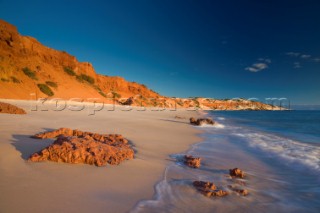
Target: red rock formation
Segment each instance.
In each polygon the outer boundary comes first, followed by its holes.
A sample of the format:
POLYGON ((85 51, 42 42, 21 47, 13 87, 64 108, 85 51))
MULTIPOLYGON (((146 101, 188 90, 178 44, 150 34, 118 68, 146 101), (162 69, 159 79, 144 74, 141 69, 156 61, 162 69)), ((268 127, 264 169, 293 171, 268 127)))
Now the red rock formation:
POLYGON ((190 124, 200 126, 205 124, 212 125, 215 123, 212 119, 208 118, 202 118, 196 119, 192 117, 190 119, 190 124))
POLYGON ((196 125, 197 121, 194 117, 192 117, 188 120, 190 120, 190 124, 196 125))
POLYGON ((123 160, 133 159, 134 155, 134 152, 127 140, 120 135, 111 134, 109 135, 103 135, 64 128, 61 128, 55 131, 38 134, 33 137, 38 138, 53 138, 59 136, 51 145, 40 151, 30 156, 29 160, 33 162, 49 161, 69 163, 82 163, 99 166, 103 166, 107 164, 114 165, 119 165, 123 160))
POLYGON ((127 81, 121 77, 100 75, 96 73, 92 64, 87 62, 80 62, 73 56, 64 51, 58 51, 43 45, 34 38, 20 35, 16 27, 0 19, 0 98, 23 99, 30 100, 30 93, 36 93, 38 97, 47 97, 37 86, 37 84, 51 81, 56 83, 58 87, 52 88, 55 97, 66 99, 77 97, 85 99, 94 98, 98 98, 105 102, 109 102, 105 97, 111 97, 112 93, 117 94, 117 97, 131 97, 138 94, 150 98, 155 98, 161 96, 155 92, 148 89, 145 85, 127 81), (30 79, 22 70, 27 67, 36 76, 30 79), (92 79, 91 84, 81 78, 85 75, 86 78, 92 79), (65 70, 66 67, 72 70, 73 74, 68 74, 65 70), (16 81, 10 80, 14 78, 16 81))
POLYGON ((194 181, 193 184, 194 187, 199 190, 216 190, 216 185, 215 187, 214 183, 210 182, 200 181, 194 181))
POLYGON ((199 181, 194 181, 193 184, 194 187, 202 194, 207 197, 222 197, 228 195, 228 192, 227 192, 223 190, 218 190, 216 186, 211 182, 199 181))
POLYGON ((247 196, 249 194, 248 190, 244 189, 235 189, 236 192, 243 196, 247 196))
POLYGON ((244 178, 245 176, 244 172, 242 171, 238 168, 233 168, 235 169, 230 169, 229 172, 230 176, 234 178, 244 178))
POLYGON ((6 103, 0 102, 0 113, 16 114, 26 114, 25 110, 22 109, 16 106, 6 103))
MULTIPOLYGON (((39 133, 31 137, 39 139, 54 138, 60 135, 71 136, 75 135, 73 134, 74 130, 67 128, 59 128, 59 129, 52 131, 47 132, 39 133)), ((76 129, 75 132, 77 131, 76 129)))
POLYGON ((244 189, 237 188, 231 185, 227 186, 233 191, 243 196, 247 196, 249 194, 248 190, 244 189))
POLYGON ((211 196, 220 197, 221 197, 225 196, 229 194, 227 191, 221 190, 216 190, 212 192, 211 196))
POLYGON ((184 158, 184 163, 188 166, 192 168, 199 168, 201 164, 201 158, 199 158, 191 156, 185 155, 184 158))
POLYGON ((133 105, 134 101, 133 97, 130 97, 130 98, 122 100, 123 99, 118 100, 119 104, 124 105, 130 105, 128 106, 133 105))
POLYGON ((236 192, 243 196, 247 196, 249 194, 248 190, 244 189, 235 189, 236 192))

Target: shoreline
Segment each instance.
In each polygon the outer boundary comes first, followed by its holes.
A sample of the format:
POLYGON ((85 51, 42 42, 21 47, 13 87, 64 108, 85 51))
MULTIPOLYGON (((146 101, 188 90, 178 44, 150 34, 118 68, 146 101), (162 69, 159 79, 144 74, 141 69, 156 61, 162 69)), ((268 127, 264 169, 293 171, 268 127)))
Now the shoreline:
POLYGON ((64 210, 70 212, 88 212, 86 211, 104 212, 111 208, 113 212, 127 212, 133 209, 139 201, 152 198, 155 194, 155 188, 157 183, 162 180, 166 167, 170 164, 169 155, 186 151, 194 144, 203 140, 199 136, 201 131, 194 128, 189 124, 188 117, 197 116, 199 112, 183 110, 169 111, 108 111, 104 109, 89 117, 86 111, 30 111, 30 101, 18 100, 10 100, 9 103, 14 104, 27 110, 27 115, 18 116, 7 114, 0 115, 3 121, 0 125, 1 148, 0 169, 0 188, 3 193, 0 197, 1 210, 13 212, 26 211, 41 212, 49 209, 53 212, 64 210), (136 151, 135 159, 125 162, 118 166, 110 166, 99 168, 92 166, 46 162, 42 163, 31 163, 25 161, 26 157, 51 143, 53 140, 35 140, 28 137, 46 129, 54 129, 64 127, 101 133, 114 133, 121 134, 132 142, 136 151), (176 114, 187 119, 175 119, 176 114))
MULTIPOLYGON (((316 212, 315 210, 319 204, 317 187, 319 182, 318 169, 310 167, 310 165, 299 163, 297 158, 293 161, 269 150, 264 150, 259 147, 251 146, 251 142, 259 139, 258 133, 264 137, 263 140, 272 139, 271 143, 275 143, 279 139, 285 140, 290 144, 290 139, 278 137, 272 134, 230 122, 232 118, 227 117, 226 121, 221 115, 211 114, 215 118, 221 121, 222 128, 204 127, 199 127, 204 130, 199 135, 203 140, 199 143, 193 144, 187 152, 181 152, 171 158, 175 159, 179 159, 186 154, 202 158, 202 166, 197 169, 191 169, 181 163, 173 162, 166 169, 165 177, 156 185, 157 193, 152 200, 147 200, 141 201, 131 213, 156 212, 196 212, 230 212, 237 211, 244 212, 275 211, 282 212, 301 211, 316 212), (192 184, 194 180, 212 182, 222 189, 227 190, 230 194, 224 198, 209 199, 196 191, 192 184), (229 170, 236 167, 244 171, 247 176, 241 181, 232 179, 229 175, 229 170), (248 189, 248 196, 241 196, 230 189, 233 188, 248 189), (300 177, 296 176, 297 172, 303 172, 306 174, 300 177), (253 132, 256 137, 249 137, 253 132), (273 202, 273 206, 268 204, 273 202)), ((272 144, 269 145, 272 150, 272 144)))

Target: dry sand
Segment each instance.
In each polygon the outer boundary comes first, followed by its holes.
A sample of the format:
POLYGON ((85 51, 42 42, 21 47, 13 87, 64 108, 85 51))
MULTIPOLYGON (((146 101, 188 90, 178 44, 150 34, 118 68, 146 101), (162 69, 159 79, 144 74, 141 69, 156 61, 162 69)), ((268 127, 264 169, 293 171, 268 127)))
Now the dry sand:
POLYGON ((0 100, 23 108, 27 111, 28 115, 20 115, 0 114, 0 212, 35 212, 127 212, 134 207, 139 200, 152 198, 155 184, 162 179, 165 168, 170 162, 169 154, 182 152, 188 149, 190 145, 201 140, 196 134, 200 132, 189 125, 187 119, 174 119, 176 115, 187 117, 197 116, 197 112, 184 110, 174 111, 152 111, 148 108, 145 112, 134 109, 130 111, 123 111, 123 107, 117 106, 115 111, 108 111, 112 108, 108 106, 101 111, 89 116, 92 111, 88 111, 89 106, 93 108, 92 104, 88 105, 81 111, 71 111, 67 109, 60 111, 40 111, 45 107, 41 107, 36 111, 31 111, 36 102, 26 101, 0 100), (30 138, 34 133, 54 129, 64 127, 100 133, 117 133, 121 134, 133 143, 137 152, 134 160, 127 161, 119 166, 96 167, 91 165, 55 163, 51 162, 37 163, 26 162, 26 159, 33 153, 52 143, 51 139, 39 140, 30 138))

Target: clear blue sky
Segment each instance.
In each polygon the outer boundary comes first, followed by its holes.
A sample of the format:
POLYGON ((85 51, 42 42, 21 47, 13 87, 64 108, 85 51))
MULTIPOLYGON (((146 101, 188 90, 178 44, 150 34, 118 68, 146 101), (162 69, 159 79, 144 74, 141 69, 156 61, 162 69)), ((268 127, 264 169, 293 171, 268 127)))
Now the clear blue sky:
POLYGON ((164 95, 181 97, 202 96, 215 98, 254 97, 261 99, 272 97, 290 98, 294 104, 320 104, 320 0, 289 0, 285 1, 269 0, 254 1, 234 0, 215 1, 205 0, 147 0, 63 1, 34 1, 0 0, 0 18, 17 26, 20 34, 33 36, 44 44, 53 48, 66 51, 75 56, 81 61, 90 61, 98 73, 114 76, 122 76, 128 80, 143 83, 164 95))

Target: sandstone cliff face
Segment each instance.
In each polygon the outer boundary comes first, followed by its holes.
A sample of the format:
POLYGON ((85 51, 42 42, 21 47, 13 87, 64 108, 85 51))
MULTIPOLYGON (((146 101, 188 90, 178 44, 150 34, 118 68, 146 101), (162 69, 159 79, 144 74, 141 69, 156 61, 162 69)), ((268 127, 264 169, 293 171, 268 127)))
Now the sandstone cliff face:
POLYGON ((44 97, 48 96, 39 89, 38 84, 44 84, 48 81, 56 83, 57 87, 49 87, 54 93, 53 97, 57 97, 66 99, 71 98, 99 98, 105 101, 105 97, 111 92, 117 94, 117 97, 129 97, 138 94, 148 97, 156 97, 160 95, 150 90, 143 85, 137 83, 129 82, 120 77, 112 77, 96 74, 92 64, 85 62, 80 62, 73 56, 63 51, 58 51, 47 47, 43 45, 34 38, 27 36, 21 36, 17 31, 16 27, 4 21, 0 20, 0 97, 12 99, 31 99, 30 93, 36 93, 37 97, 44 97), (23 72, 23 68, 27 68, 32 72, 34 72, 35 78, 31 78, 23 72), (66 72, 64 68, 68 68, 73 71, 75 75, 71 75, 66 72), (91 83, 82 77, 88 76, 95 82, 91 83))
POLYGON ((63 51, 58 51, 43 45, 34 38, 27 36, 23 36, 19 34, 16 27, 0 19, 0 98, 11 99, 20 99, 29 100, 44 97, 68 99, 73 98, 79 98, 88 101, 93 98, 98 98, 101 102, 110 103, 114 102, 109 98, 116 98, 116 104, 139 106, 156 106, 161 109, 166 108, 192 108, 222 110, 275 110, 280 109, 266 104, 244 100, 216 100, 201 98, 188 99, 164 97, 149 89, 144 85, 133 82, 129 82, 120 77, 114 77, 97 74, 91 64, 87 62, 80 62, 73 56, 63 51))

